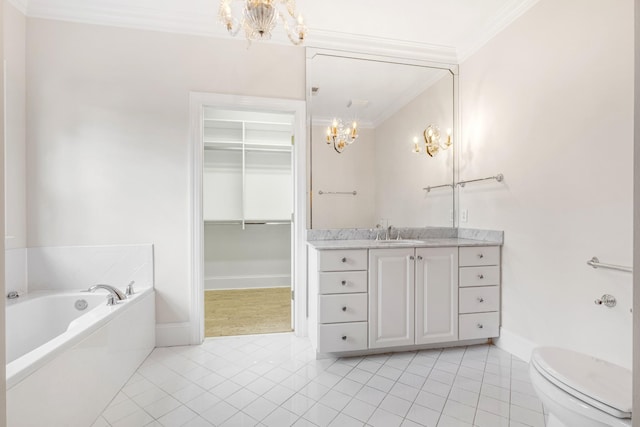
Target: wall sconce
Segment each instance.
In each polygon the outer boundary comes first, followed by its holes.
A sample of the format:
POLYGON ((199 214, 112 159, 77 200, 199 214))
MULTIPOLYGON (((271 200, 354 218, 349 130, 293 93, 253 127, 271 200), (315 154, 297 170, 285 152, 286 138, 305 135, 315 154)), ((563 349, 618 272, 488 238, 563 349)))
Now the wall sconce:
POLYGON ((341 119, 334 119, 331 126, 327 127, 327 135, 326 140, 327 144, 332 144, 336 152, 341 153, 345 148, 356 140, 358 136, 357 131, 357 122, 354 121, 351 128, 345 128, 341 119))
MULTIPOLYGON (((445 150, 452 146, 451 129, 447 129, 447 139, 443 145, 440 141, 441 136, 439 128, 434 125, 430 125, 423 131, 423 135, 425 144, 425 151, 430 157, 434 157, 441 149, 445 150)), ((420 153, 421 149, 418 143, 418 136, 413 138, 414 147, 412 151, 415 153, 420 153)))

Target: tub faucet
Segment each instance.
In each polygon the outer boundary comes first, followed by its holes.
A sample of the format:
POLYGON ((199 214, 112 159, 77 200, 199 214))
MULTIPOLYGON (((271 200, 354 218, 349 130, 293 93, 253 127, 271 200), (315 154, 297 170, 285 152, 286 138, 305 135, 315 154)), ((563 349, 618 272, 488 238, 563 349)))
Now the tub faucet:
POLYGON ((104 284, 97 284, 88 288, 87 292, 94 292, 98 289, 105 289, 110 293, 107 300, 107 305, 115 305, 119 301, 125 300, 128 297, 116 288, 110 285, 104 284))

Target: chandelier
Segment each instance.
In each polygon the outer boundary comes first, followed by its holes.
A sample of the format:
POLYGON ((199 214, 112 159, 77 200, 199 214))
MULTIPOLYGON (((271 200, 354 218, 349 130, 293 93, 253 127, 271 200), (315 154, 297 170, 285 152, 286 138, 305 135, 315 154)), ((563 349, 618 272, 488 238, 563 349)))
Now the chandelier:
POLYGON ((327 144, 332 144, 336 152, 341 153, 345 148, 356 140, 358 136, 357 131, 357 122, 353 122, 351 127, 345 127, 341 119, 334 119, 331 126, 327 127, 327 135, 326 140, 327 144))
MULTIPOLYGON (((451 129, 447 129, 447 139, 443 145, 440 141, 441 136, 439 128, 434 125, 430 125, 423 131, 423 135, 425 143, 425 151, 430 157, 434 157, 441 149, 445 150, 452 146, 451 129)), ((412 151, 415 153, 420 153, 421 149, 418 143, 418 136, 413 138, 414 147, 412 151)))
POLYGON ((226 27, 229 33, 235 37, 242 27, 249 42, 256 40, 269 40, 278 20, 280 20, 290 41, 295 45, 303 44, 307 31, 302 16, 296 12, 295 0, 220 0, 219 19, 226 27), (231 5, 235 2, 243 2, 242 16, 238 18, 233 16, 231 5), (281 11, 278 5, 287 12, 281 11))

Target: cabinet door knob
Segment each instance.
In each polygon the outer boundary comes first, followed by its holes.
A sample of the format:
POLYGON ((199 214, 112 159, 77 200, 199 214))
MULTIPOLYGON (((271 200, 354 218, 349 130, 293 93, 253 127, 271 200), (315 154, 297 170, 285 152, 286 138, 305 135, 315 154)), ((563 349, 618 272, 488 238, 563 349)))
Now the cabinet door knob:
POLYGON ((484 278, 483 274, 479 274, 478 277, 478 279, 484 279, 484 278))
POLYGON ((342 309, 343 312, 346 312, 347 308, 346 306, 343 306, 342 309))
POLYGON ((414 260, 416 258, 414 256, 410 256, 409 258, 410 260, 414 260))
POLYGON ((344 341, 346 341, 347 337, 348 336, 343 336, 340 338, 344 341))
POLYGON ((423 257, 420 255, 418 255, 417 259, 418 257, 418 260, 423 260, 423 257))
POLYGON ((484 301, 485 300, 481 297, 480 297, 477 299, 479 303, 483 303, 484 301))
POLYGON ((483 329, 483 324, 479 323, 477 325, 478 330, 479 329, 483 329))
POLYGON ((342 280, 341 283, 342 286, 345 286, 346 284, 346 280, 342 280))
POLYGON ((484 256, 481 252, 479 255, 478 253, 478 257, 482 259, 484 256))
POLYGON ((346 263, 347 262, 347 258, 345 257, 344 256, 341 260, 341 262, 346 263))

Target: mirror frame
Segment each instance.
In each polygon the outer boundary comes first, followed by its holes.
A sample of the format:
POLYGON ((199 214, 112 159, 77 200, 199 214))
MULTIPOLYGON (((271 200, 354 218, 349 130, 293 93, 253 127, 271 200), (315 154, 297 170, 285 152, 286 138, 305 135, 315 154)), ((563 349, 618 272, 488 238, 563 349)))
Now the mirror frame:
POLYGON ((312 95, 309 85, 309 70, 311 66, 311 61, 318 55, 389 63, 439 69, 447 71, 452 74, 453 84, 453 147, 451 182, 452 186, 452 215, 451 228, 458 228, 459 224, 456 207, 459 203, 457 187, 455 183, 459 180, 457 168, 461 136, 459 90, 459 64, 436 62, 431 60, 418 58, 410 58, 390 55, 320 48, 306 47, 305 76, 305 99, 307 115, 307 147, 308 151, 307 162, 307 215, 306 222, 308 230, 313 228, 313 146, 311 120, 312 116, 311 109, 312 95))

